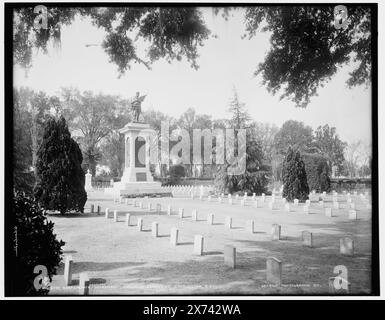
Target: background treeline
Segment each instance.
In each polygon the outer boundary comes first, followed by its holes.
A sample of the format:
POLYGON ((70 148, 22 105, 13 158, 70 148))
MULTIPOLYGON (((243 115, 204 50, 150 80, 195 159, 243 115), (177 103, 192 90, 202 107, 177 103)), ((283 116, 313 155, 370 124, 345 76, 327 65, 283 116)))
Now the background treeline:
MULTIPOLYGON (((124 141, 118 130, 132 119, 129 101, 118 96, 95 93, 87 91, 83 92, 73 88, 63 88, 57 96, 50 96, 43 92, 36 92, 28 88, 22 87, 14 90, 14 181, 17 189, 29 189, 34 183, 34 176, 36 168, 36 155, 41 142, 44 125, 49 117, 65 117, 72 136, 79 144, 83 155, 83 171, 90 169, 94 177, 106 180, 113 178, 117 181, 123 173, 124 165, 124 141)), ((195 108, 189 107, 178 119, 160 111, 148 110, 143 112, 144 121, 159 133, 162 120, 170 123, 170 131, 180 128, 187 130, 192 140, 193 129, 238 128, 246 128, 248 142, 257 147, 248 148, 248 171, 252 161, 258 161, 253 170, 263 170, 265 179, 272 183, 282 181, 282 166, 285 155, 289 146, 300 152, 306 165, 309 186, 310 190, 319 188, 319 177, 323 173, 329 176, 362 177, 370 176, 371 148, 359 141, 349 144, 340 139, 335 128, 328 125, 321 126, 314 130, 302 122, 291 120, 286 121, 281 127, 271 124, 257 122, 252 119, 234 89, 228 105, 229 119, 214 119, 209 115, 196 113, 195 108)), ((220 170, 216 165, 183 165, 182 169, 170 171, 171 165, 155 165, 152 169, 155 176, 160 179, 170 179, 176 182, 179 177, 188 177, 206 179, 213 179, 220 170)), ((245 185, 242 181, 232 181, 233 185, 245 185)), ((171 147, 177 142, 170 142, 171 147)), ((192 142, 191 144, 191 161, 192 159, 192 142)))

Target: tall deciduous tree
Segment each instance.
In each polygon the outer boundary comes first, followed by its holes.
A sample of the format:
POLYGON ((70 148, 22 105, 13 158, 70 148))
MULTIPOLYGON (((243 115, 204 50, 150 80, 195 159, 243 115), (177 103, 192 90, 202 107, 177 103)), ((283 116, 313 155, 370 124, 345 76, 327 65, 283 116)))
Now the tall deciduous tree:
POLYGON ((280 93, 281 97, 290 99, 300 107, 306 107, 309 103, 312 96, 316 95, 319 87, 325 85, 337 72, 340 66, 355 62, 355 69, 350 73, 347 83, 350 87, 370 83, 372 69, 371 44, 372 36, 371 32, 372 14, 370 7, 366 6, 347 5, 347 28, 336 28, 334 21, 334 6, 301 6, 248 7, 246 11, 246 24, 247 34, 251 38, 260 30, 270 32, 271 36, 270 40, 271 46, 263 62, 259 64, 255 74, 262 76, 263 83, 272 94, 280 93))
POLYGON ((282 126, 275 136, 274 140, 275 148, 278 153, 283 155, 286 154, 288 146, 291 146, 294 151, 307 152, 312 151, 314 146, 313 139, 313 131, 311 127, 306 125, 302 122, 297 121, 293 120, 287 120, 282 126))
POLYGON ((77 143, 72 139, 65 120, 62 116, 58 121, 53 118, 49 119, 46 124, 41 145, 37 154, 37 180, 34 193, 36 199, 43 208, 47 210, 57 210, 62 214, 72 210, 83 212, 85 203, 87 199, 87 195, 84 188, 85 178, 84 172, 81 167, 82 159, 82 153, 77 143))
POLYGON ((318 149, 321 154, 327 159, 329 168, 336 166, 339 172, 342 168, 344 160, 344 151, 347 145, 347 143, 340 140, 335 127, 331 127, 327 124, 323 126, 319 126, 315 132, 315 145, 318 149))

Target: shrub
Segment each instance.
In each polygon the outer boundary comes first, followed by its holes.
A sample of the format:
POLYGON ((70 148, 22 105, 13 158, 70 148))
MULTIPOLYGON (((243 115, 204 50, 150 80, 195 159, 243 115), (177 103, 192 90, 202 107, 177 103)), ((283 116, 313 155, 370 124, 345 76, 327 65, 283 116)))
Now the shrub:
POLYGON ((330 169, 325 158, 321 155, 315 154, 306 154, 302 157, 305 163, 308 184, 310 190, 316 190, 317 192, 321 192, 325 191, 328 192, 331 190, 330 179, 330 169))
POLYGON ((290 146, 285 157, 283 165, 283 197, 290 201, 297 199, 302 201, 308 199, 309 189, 305 167, 305 165, 298 150, 296 154, 290 146))
POLYGON ((41 206, 47 210, 58 210, 62 214, 72 210, 83 212, 87 196, 84 186, 85 182, 85 174, 81 167, 82 159, 82 154, 78 145, 71 137, 65 120, 62 116, 59 120, 49 119, 45 127, 42 142, 37 153, 37 162, 36 166, 37 174, 37 182, 34 192, 36 199, 41 206))
POLYGON ((261 194, 267 192, 267 187, 269 180, 269 175, 271 171, 271 167, 265 164, 262 149, 259 143, 250 139, 246 146, 246 169, 244 173, 239 175, 229 175, 227 171, 230 165, 228 164, 218 166, 214 181, 215 188, 217 192, 225 192, 234 193, 239 191, 243 192, 261 194))
POLYGON ((34 273, 34 268, 39 265, 45 266, 47 270, 47 276, 51 282, 53 274, 56 274, 56 269, 60 262, 62 251, 62 247, 65 243, 56 239, 56 235, 53 232, 54 223, 48 221, 43 211, 34 200, 19 193, 15 193, 13 200, 13 213, 15 217, 14 235, 13 244, 15 260, 16 262, 15 271, 14 286, 16 295, 38 295, 47 294, 50 289, 43 287, 35 289, 35 285, 42 285, 42 278, 37 284, 35 278, 39 275, 34 273))
POLYGON ((185 176, 185 167, 182 165, 174 165, 170 167, 169 174, 168 184, 172 185, 179 184, 181 178, 185 176))

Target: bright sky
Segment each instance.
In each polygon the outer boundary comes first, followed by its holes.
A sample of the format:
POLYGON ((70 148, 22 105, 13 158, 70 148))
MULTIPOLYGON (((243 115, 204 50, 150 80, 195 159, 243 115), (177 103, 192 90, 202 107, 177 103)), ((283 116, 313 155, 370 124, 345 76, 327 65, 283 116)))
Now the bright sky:
POLYGON ((279 101, 279 97, 270 95, 260 83, 260 78, 254 78, 253 73, 257 66, 263 59, 269 48, 269 34, 260 33, 250 40, 240 38, 244 32, 243 11, 236 13, 226 22, 222 17, 214 17, 210 8, 203 8, 205 22, 209 28, 218 38, 212 38, 206 41, 204 46, 200 48, 199 69, 195 71, 186 61, 169 63, 162 61, 154 63, 150 71, 141 65, 133 64, 131 69, 119 79, 116 65, 109 63, 107 55, 100 46, 85 47, 86 44, 100 44, 104 37, 104 32, 92 26, 88 19, 78 19, 70 26, 62 28, 62 48, 58 52, 51 50, 47 56, 39 53, 34 56, 32 68, 26 78, 24 70, 15 67, 15 87, 26 86, 52 94, 58 93, 59 88, 70 86, 107 94, 118 94, 127 98, 131 97, 138 91, 147 96, 141 108, 145 109, 155 109, 177 117, 189 107, 195 108, 197 112, 212 115, 214 119, 230 117, 227 111, 228 103, 232 96, 232 87, 236 87, 241 101, 245 103, 248 110, 254 120, 280 125, 287 120, 292 119, 302 121, 314 128, 327 123, 331 126, 335 126, 341 138, 349 142, 360 140, 366 143, 371 143, 371 88, 355 87, 352 91, 344 85, 350 68, 343 68, 324 88, 318 89, 319 96, 313 98, 311 104, 305 109, 295 107, 294 103, 286 100, 279 101))

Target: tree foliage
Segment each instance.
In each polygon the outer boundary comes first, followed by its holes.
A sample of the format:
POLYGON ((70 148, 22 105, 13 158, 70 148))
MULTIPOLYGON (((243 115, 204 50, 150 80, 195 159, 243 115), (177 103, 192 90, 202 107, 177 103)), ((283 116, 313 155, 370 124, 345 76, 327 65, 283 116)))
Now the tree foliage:
POLYGON ((292 6, 248 7, 246 11, 246 28, 248 36, 252 38, 259 30, 271 33, 270 43, 271 47, 262 63, 260 63, 254 74, 262 76, 262 82, 272 94, 281 93, 281 99, 286 98, 291 99, 298 107, 305 107, 309 104, 311 97, 317 94, 317 89, 322 86, 335 75, 340 67, 347 64, 355 63, 357 67, 351 72, 347 83, 350 87, 370 83, 371 75, 371 9, 367 6, 348 5, 348 23, 347 28, 336 29, 334 25, 334 6, 292 6))
POLYGON ((308 199, 309 192, 309 188, 307 180, 307 176, 304 161, 303 161, 299 151, 294 152, 293 148, 289 147, 283 163, 283 191, 282 196, 289 201, 293 201, 294 199, 298 199, 301 201, 308 199))
POLYGON ((34 281, 38 275, 34 273, 34 268, 39 265, 47 267, 47 277, 52 281, 52 276, 56 274, 56 269, 59 264, 61 259, 62 249, 65 243, 57 239, 53 229, 55 223, 48 221, 43 211, 34 200, 19 193, 15 193, 12 207, 15 220, 13 244, 15 261, 16 261, 15 268, 14 287, 15 295, 39 295, 48 293, 48 288, 44 288, 42 281, 46 279, 41 279, 38 284, 42 289, 35 288, 34 281))
POLYGON ((341 170, 344 160, 344 151, 347 145, 345 142, 341 141, 337 133, 335 127, 331 127, 327 124, 323 126, 319 126, 315 132, 315 144, 319 151, 327 160, 329 168, 336 166, 338 170, 341 170))
POLYGON ((331 184, 330 179, 331 170, 328 164, 328 159, 324 156, 320 154, 303 154, 302 157, 305 164, 308 184, 310 190, 315 190, 318 192, 325 192, 323 191, 329 192, 331 184))
POLYGON ((313 131, 311 127, 306 125, 302 122, 294 120, 287 120, 282 126, 275 136, 274 141, 275 149, 278 153, 283 155, 287 153, 288 146, 291 146, 294 151, 308 152, 314 148, 313 139, 313 131))
POLYGON ((85 203, 87 199, 87 195, 84 189, 85 178, 84 173, 81 167, 82 159, 82 154, 78 145, 71 137, 65 120, 62 116, 58 121, 52 118, 47 121, 44 132, 43 139, 38 152, 37 167, 37 180, 34 193, 39 204, 46 210, 57 210, 63 214, 70 210, 75 210, 83 212, 85 203))

